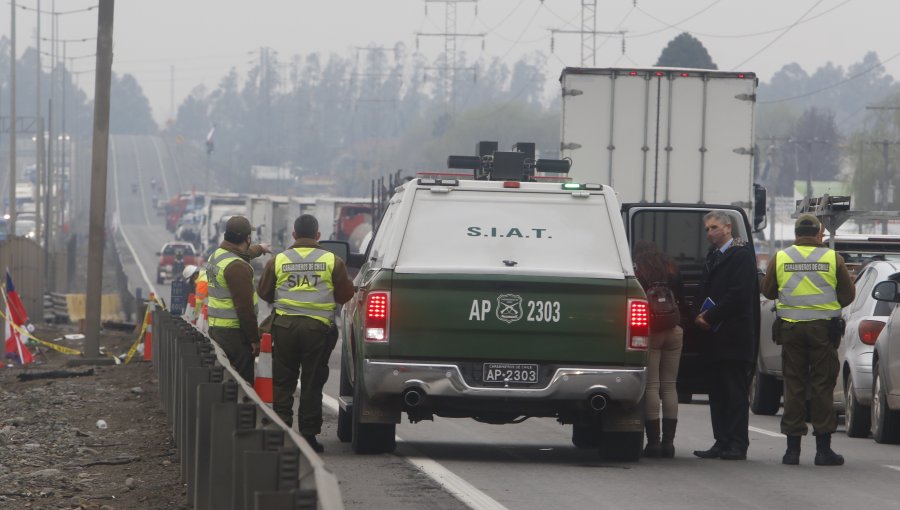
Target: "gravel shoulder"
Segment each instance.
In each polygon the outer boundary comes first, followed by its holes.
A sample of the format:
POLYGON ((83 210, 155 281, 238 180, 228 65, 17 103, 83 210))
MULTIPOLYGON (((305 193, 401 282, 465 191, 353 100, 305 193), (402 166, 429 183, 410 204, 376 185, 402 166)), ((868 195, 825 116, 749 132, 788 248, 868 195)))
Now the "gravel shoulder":
MULTIPOLYGON (((186 508, 185 487, 181 480, 178 456, 158 395, 158 382, 151 364, 134 360, 128 365, 68 367, 67 362, 75 357, 40 347, 31 347, 37 362, 27 367, 5 365, 0 371, 0 508, 56 509, 61 508, 97 509, 141 509, 186 508)), ((136 332, 102 331, 100 347, 114 354, 126 353, 136 336, 136 332)), ((77 331, 77 327, 41 325, 34 333, 39 339, 52 340, 77 331)), ((62 341, 63 345, 82 350, 82 341, 62 341)))

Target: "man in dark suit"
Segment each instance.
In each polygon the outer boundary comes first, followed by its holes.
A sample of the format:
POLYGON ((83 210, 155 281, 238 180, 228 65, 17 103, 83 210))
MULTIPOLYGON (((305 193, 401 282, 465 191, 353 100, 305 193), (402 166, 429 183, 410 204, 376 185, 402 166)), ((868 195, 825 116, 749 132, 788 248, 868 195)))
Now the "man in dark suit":
POLYGON ((704 216, 706 235, 712 246, 705 265, 700 296, 709 300, 695 320, 697 326, 710 332, 708 353, 709 394, 710 412, 715 443, 710 449, 694 451, 695 455, 702 458, 720 458, 726 460, 745 460, 749 441, 748 433, 749 411, 748 397, 751 378, 757 354, 759 294, 755 256, 752 248, 741 239, 732 237, 733 217, 726 211, 714 210, 704 216))

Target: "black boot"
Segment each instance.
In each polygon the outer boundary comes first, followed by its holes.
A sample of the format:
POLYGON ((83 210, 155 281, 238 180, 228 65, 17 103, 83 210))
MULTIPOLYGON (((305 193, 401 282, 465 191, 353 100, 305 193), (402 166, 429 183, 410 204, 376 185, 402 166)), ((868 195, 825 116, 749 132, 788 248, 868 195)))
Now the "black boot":
POLYGON ((647 443, 643 453, 643 457, 652 458, 656 458, 660 457, 661 450, 660 447, 660 422, 659 418, 654 420, 645 420, 645 427, 647 438, 647 443))
POLYGON ((660 448, 661 452, 661 457, 666 458, 674 458, 675 451, 674 446, 674 439, 678 420, 670 418, 662 418, 662 439, 660 448))
POLYGON ((802 436, 787 436, 787 449, 781 462, 786 465, 798 465, 801 449, 801 442, 802 436))
POLYGON ((818 466, 839 466, 844 464, 844 457, 834 452, 831 448, 831 433, 827 434, 820 434, 816 436, 816 441, 817 451, 814 463, 818 466))

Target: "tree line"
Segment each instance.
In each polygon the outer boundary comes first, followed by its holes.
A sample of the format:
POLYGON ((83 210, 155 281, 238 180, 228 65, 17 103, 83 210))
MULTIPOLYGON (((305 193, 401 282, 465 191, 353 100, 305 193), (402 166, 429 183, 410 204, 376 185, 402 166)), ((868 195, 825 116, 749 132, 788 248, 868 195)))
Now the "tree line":
MULTIPOLYGON (((396 172, 443 171, 448 154, 470 154, 478 140, 499 140, 503 148, 519 141, 534 141, 544 158, 558 156, 560 97, 545 88, 549 73, 557 74, 542 53, 529 54, 510 64, 495 58, 460 54, 451 70, 441 56, 431 61, 399 44, 392 48, 369 47, 348 55, 312 53, 282 59, 273 51, 261 48, 255 65, 243 76, 232 68, 212 90, 199 85, 180 103, 175 120, 161 130, 168 136, 201 149, 209 130, 215 125, 214 150, 208 158, 215 175, 234 189, 250 189, 250 165, 288 166, 297 176, 333 179, 340 195, 366 195, 371 179, 396 172)), ((870 208, 892 202, 884 193, 876 196, 875 189, 893 183, 900 157, 900 108, 900 87, 872 51, 846 69, 829 63, 809 73, 797 63, 787 64, 759 87, 757 104, 758 176, 773 184, 777 195, 790 195, 797 180, 847 180, 856 194, 856 208, 870 208)), ((148 134, 160 132, 138 81, 127 73, 113 76, 111 132, 117 134, 148 134)), ((90 136, 92 105, 76 82, 78 76, 56 69, 56 98, 65 86, 67 130, 77 136, 90 136)), ((656 65, 716 69, 716 63, 699 40, 688 34, 679 34, 662 50, 656 65)), ((19 117, 34 116, 36 101, 36 51, 29 47, 17 61, 17 107, 19 117)), ((8 72, 0 74, 0 116, 9 101, 8 72)), ((0 37, 0 69, 9 69, 9 40, 0 37)), ((50 96, 51 74, 40 73, 44 105, 50 96)), ((54 113, 54 132, 59 132, 60 113, 54 113)))

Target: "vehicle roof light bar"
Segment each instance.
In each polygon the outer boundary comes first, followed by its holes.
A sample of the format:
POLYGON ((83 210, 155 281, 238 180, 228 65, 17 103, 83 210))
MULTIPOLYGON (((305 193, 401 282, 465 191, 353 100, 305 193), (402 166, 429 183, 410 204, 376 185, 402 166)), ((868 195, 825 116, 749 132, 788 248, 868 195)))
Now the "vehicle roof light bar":
POLYGON ((530 142, 517 142, 513 147, 513 151, 499 151, 497 142, 482 141, 477 144, 476 149, 478 156, 464 156, 452 155, 448 157, 447 164, 448 168, 465 169, 472 169, 475 180, 495 180, 504 181, 535 182, 535 172, 558 174, 567 174, 571 166, 571 160, 535 159, 536 151, 535 144, 530 142))

